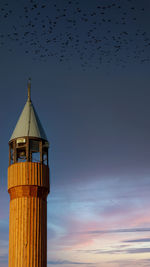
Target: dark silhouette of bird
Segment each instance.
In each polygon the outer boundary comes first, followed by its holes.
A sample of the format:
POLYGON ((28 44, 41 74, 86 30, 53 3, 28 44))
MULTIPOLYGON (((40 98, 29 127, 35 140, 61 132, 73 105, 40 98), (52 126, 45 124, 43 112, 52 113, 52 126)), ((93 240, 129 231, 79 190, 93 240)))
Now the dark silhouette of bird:
POLYGON ((145 28, 145 24, 141 22, 141 16, 144 16, 145 9, 144 0, 137 4, 131 0, 124 1, 117 0, 113 2, 109 0, 107 2, 103 0, 100 2, 97 0, 90 5, 84 5, 79 1, 61 1, 56 0, 54 4, 52 1, 43 1, 41 5, 40 2, 33 0, 27 0, 25 5, 18 4, 17 0, 13 0, 17 3, 18 10, 10 3, 3 3, 3 0, 0 6, 1 13, 0 18, 2 24, 7 25, 6 30, 0 34, 0 46, 4 46, 7 42, 9 52, 13 51, 12 47, 20 45, 23 53, 27 55, 33 56, 34 60, 49 60, 50 57, 55 57, 61 63, 71 61, 75 56, 79 61, 81 68, 85 70, 87 67, 92 66, 97 69, 104 64, 114 64, 118 66, 125 67, 133 58, 137 63, 144 64, 150 61, 150 33, 145 28))

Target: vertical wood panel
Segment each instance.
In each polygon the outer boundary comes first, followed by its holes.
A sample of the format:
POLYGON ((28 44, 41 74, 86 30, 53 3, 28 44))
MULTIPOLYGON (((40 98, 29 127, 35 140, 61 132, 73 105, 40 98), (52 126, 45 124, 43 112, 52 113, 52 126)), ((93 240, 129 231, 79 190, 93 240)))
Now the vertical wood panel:
POLYGON ((26 267, 27 265, 27 251, 28 237, 28 199, 27 197, 23 200, 25 200, 25 208, 24 217, 25 215, 24 221, 25 225, 24 234, 25 232, 24 239, 25 239, 24 244, 24 263, 26 267))
MULTIPOLYGON (((47 267, 47 203, 41 198, 33 196, 35 197, 22 197, 16 198, 10 201, 9 229, 9 267, 47 267)), ((14 187, 20 185, 30 185, 37 185, 43 187, 48 187, 49 183, 48 167, 38 163, 27 162, 23 163, 19 163, 11 165, 8 169, 8 188, 14 187)))
POLYGON ((20 254, 20 266, 24 265, 23 264, 23 250, 22 246, 23 238, 23 219, 22 221, 23 216, 23 212, 24 212, 22 204, 23 200, 23 198, 20 198, 20 203, 21 201, 20 205, 21 203, 21 208, 19 209, 21 209, 20 224, 20 251, 21 249, 20 254))
MULTIPOLYGON (((41 200, 39 200, 39 254, 38 254, 39 256, 41 252, 42 255, 41 250, 41 200)), ((41 257, 39 257, 39 267, 41 266, 41 257)))
MULTIPOLYGON (((39 198, 37 198, 36 202, 37 200, 37 223, 38 221, 37 226, 37 244, 36 251, 38 257, 39 254, 39 248, 38 250, 39 246, 39 223, 40 225, 39 218, 39 198)), ((38 258, 37 260, 36 267, 40 266, 38 264, 38 258)))
MULTIPOLYGON (((12 217, 12 239, 13 245, 11 249, 12 249, 12 260, 13 262, 14 254, 14 220, 12 217)), ((14 205, 12 205, 12 212, 14 215, 14 205)), ((15 202, 15 201, 14 200, 14 202, 15 202)))
POLYGON ((35 170, 35 175, 34 173, 35 177, 35 183, 37 186, 38 182, 38 176, 37 169, 37 165, 36 163, 34 168, 35 170))
MULTIPOLYGON (((12 241, 12 211, 11 202, 10 204, 9 219, 9 245, 12 241)), ((9 267, 12 259, 11 257, 12 255, 11 250, 11 246, 9 246, 9 267)))
MULTIPOLYGON (((16 207, 16 236, 15 234, 16 246, 15 257, 17 257, 18 251, 18 240, 17 242, 18 238, 18 199, 15 199, 16 207)), ((18 265, 16 261, 16 265, 14 267, 18 267, 17 264, 18 265)))
POLYGON ((47 267, 47 206, 46 202, 41 199, 34 197, 31 198, 21 198, 15 199, 10 202, 10 220, 9 251, 9 267, 47 267))
MULTIPOLYGON (((21 244, 20 240, 21 242, 20 229, 20 220, 21 212, 20 199, 18 199, 18 240, 17 238, 18 244, 18 267, 20 266, 20 249, 21 251, 20 242, 21 244)), ((12 200, 11 202, 13 202, 12 200)), ((11 245, 10 243, 9 245, 11 245)))
POLYGON ((31 218, 30 220, 31 216, 31 208, 30 210, 31 202, 31 198, 27 198, 28 204, 27 209, 28 207, 28 219, 27 217, 28 221, 27 219, 28 227, 28 237, 27 252, 27 267, 30 266, 30 257, 31 259, 30 251, 30 247, 31 233, 31 218))
POLYGON ((8 189, 19 185, 36 185, 43 186, 48 188, 49 186, 49 170, 48 166, 43 165, 39 163, 25 162, 20 163, 14 164, 9 166, 8 171, 8 189))

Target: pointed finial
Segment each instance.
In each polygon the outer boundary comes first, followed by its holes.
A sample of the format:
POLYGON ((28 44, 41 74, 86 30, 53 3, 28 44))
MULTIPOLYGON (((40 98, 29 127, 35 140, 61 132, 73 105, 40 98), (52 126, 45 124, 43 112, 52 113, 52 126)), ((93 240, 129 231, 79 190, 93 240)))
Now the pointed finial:
POLYGON ((28 101, 31 101, 31 78, 29 78, 28 81, 28 101))

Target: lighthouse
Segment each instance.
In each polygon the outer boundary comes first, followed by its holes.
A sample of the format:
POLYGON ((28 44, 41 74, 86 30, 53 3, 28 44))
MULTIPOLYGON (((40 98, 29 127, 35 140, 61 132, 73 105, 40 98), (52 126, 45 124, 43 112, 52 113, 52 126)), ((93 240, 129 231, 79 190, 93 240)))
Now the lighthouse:
POLYGON ((47 267, 47 197, 50 191, 48 156, 48 151, 49 145, 47 137, 31 100, 30 92, 31 82, 29 79, 28 86, 28 96, 27 101, 20 116, 9 142, 9 156, 8 179, 8 192, 10 196, 9 227, 9 267, 47 267))

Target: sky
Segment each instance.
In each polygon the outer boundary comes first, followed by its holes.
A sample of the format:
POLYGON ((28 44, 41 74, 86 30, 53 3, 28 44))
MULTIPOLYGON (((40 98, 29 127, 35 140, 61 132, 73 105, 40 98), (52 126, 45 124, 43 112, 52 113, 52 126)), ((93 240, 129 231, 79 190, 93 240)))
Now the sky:
POLYGON ((150 79, 149 71, 150 65, 150 21, 149 17, 150 5, 149 0, 103 0, 83 1, 63 0, 49 1, 19 0, 7 1, 1 0, 0 5, 0 107, 1 138, 0 167, 0 194, 1 198, 0 213, 0 267, 8 267, 9 211, 9 196, 7 189, 8 143, 19 116, 27 99, 27 81, 31 76, 31 98, 50 142, 49 159, 51 186, 51 192, 48 198, 48 267, 60 266, 65 267, 83 266, 96 267, 146 267, 150 265, 150 218, 149 214, 150 198, 150 79))

